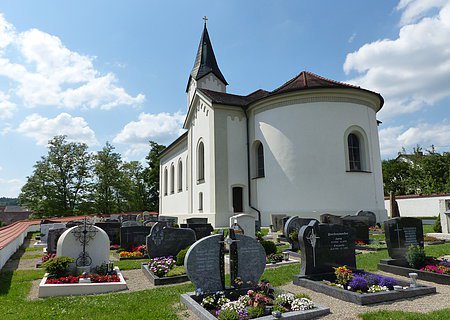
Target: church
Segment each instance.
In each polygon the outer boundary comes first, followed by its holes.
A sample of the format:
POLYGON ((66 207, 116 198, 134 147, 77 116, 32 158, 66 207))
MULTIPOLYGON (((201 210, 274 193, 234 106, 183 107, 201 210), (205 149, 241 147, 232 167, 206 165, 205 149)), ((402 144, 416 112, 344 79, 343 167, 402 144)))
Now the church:
POLYGON ((194 64, 187 83, 187 114, 183 125, 187 131, 167 147, 160 155, 160 200, 159 211, 161 216, 176 216, 182 224, 189 218, 206 218, 215 227, 228 227, 231 216, 241 213, 250 214, 264 226, 270 226, 270 214, 319 218, 319 214, 353 215, 360 210, 375 212, 378 222, 388 219, 384 204, 377 115, 384 102, 382 95, 366 89, 328 79, 308 71, 304 71, 272 91, 259 89, 246 95, 227 94, 227 82, 217 63, 206 25, 206 19, 194 64))

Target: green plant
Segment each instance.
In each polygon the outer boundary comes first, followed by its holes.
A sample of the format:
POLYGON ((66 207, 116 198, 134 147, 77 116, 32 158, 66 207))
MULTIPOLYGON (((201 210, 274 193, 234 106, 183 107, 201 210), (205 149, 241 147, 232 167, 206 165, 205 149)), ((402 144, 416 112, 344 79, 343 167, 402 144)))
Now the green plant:
POLYGON ((176 257, 176 265, 178 266, 182 266, 184 265, 184 261, 186 254, 190 247, 191 246, 189 246, 184 249, 180 251, 179 252, 176 257))
POLYGON ((265 310, 265 308, 263 307, 250 307, 247 309, 248 315, 251 319, 260 317, 264 316, 265 310))
POLYGON ((419 269, 425 265, 426 261, 426 257, 425 252, 423 247, 415 245, 412 245, 408 248, 406 260, 407 258, 408 263, 412 268, 419 269))
POLYGON ((308 294, 302 293, 298 293, 294 295, 295 299, 299 299, 304 298, 311 300, 312 300, 310 296, 308 294))
POLYGON ((273 253, 266 256, 267 263, 268 262, 282 262, 283 260, 283 254, 281 253, 273 253))
POLYGON ((438 233, 442 233, 442 226, 440 220, 440 215, 438 215, 435 219, 433 227, 433 230, 438 233))
POLYGON ((289 239, 294 242, 298 242, 298 240, 299 230, 297 229, 295 230, 294 230, 290 233, 289 234, 289 239))
POLYGON ((166 275, 166 277, 170 277, 183 275, 186 274, 186 271, 184 267, 182 266, 176 266, 171 269, 170 269, 166 275))
POLYGON ((275 243, 273 241, 267 240, 263 240, 259 242, 263 247, 266 253, 266 256, 272 254, 276 253, 277 252, 277 248, 275 243))
POLYGON ((255 234, 256 239, 259 241, 265 240, 263 238, 264 236, 262 232, 260 231, 256 231, 255 234))
POLYGON ((352 270, 348 269, 345 265, 343 266, 342 266, 334 268, 335 270, 336 279, 336 283, 340 284, 345 286, 352 278, 353 274, 352 270))
POLYGON ((288 310, 284 307, 279 305, 274 305, 272 309, 274 311, 278 311, 282 313, 286 312, 288 310))
POLYGON ((67 274, 70 263, 74 262, 74 259, 69 257, 63 256, 59 257, 57 257, 47 261, 42 265, 48 274, 59 277, 64 275, 67 274))
POLYGON ((226 309, 222 309, 218 315, 218 319, 221 320, 239 320, 239 315, 237 311, 226 309))

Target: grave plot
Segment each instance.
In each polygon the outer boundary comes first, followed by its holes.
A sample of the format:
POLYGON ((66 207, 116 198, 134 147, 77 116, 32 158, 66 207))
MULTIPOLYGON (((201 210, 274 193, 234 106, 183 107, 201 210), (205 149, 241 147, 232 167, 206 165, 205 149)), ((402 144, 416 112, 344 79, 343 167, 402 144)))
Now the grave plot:
POLYGON ((401 217, 391 219, 385 222, 385 232, 386 242, 388 247, 389 259, 381 259, 378 268, 383 271, 407 277, 411 273, 416 273, 419 279, 442 284, 450 284, 450 262, 445 260, 440 260, 434 257, 426 257, 423 250, 424 242, 422 220, 416 218, 401 217))
POLYGON ((109 239, 107 234, 101 229, 90 224, 85 220, 83 224, 66 230, 60 237, 57 244, 56 257, 48 260, 43 265, 47 272, 40 283, 38 297, 78 295, 93 294, 125 290, 127 289, 127 285, 123 276, 119 269, 109 262, 109 239))
POLYGON ((258 282, 265 268, 266 260, 264 249, 260 243, 251 237, 241 234, 235 234, 231 228, 228 236, 225 240, 222 234, 214 235, 203 238, 190 247, 185 257, 185 267, 189 277, 196 287, 196 292, 181 295, 181 301, 201 319, 215 319, 220 315, 235 318, 247 316, 252 319, 271 319, 275 318, 292 319, 309 319, 325 315, 330 312, 329 308, 323 307, 315 304, 309 299, 286 292, 282 292, 274 288, 264 281, 258 282), (225 244, 229 247, 230 257, 230 286, 225 286, 225 262, 224 258, 225 244))
POLYGON ((406 282, 366 272, 356 269, 354 234, 354 229, 343 225, 323 224, 313 221, 300 229, 299 240, 302 254, 300 275, 294 276, 294 284, 344 300, 362 305, 409 298, 437 292, 435 288, 418 284, 415 282, 410 284, 406 282))
POLYGON ((172 228, 168 226, 168 222, 159 222, 154 224, 146 240, 150 262, 141 264, 141 270, 153 285, 161 285, 185 282, 189 280, 187 275, 183 266, 184 260, 184 255, 179 255, 180 251, 186 252, 186 249, 196 241, 196 233, 191 228, 172 228))
POLYGON ((300 248, 299 246, 298 237, 299 231, 302 226, 306 225, 312 221, 316 221, 318 220, 307 218, 301 218, 297 216, 292 216, 294 217, 289 217, 286 221, 284 225, 283 233, 285 237, 285 239, 289 242, 290 246, 289 251, 292 256, 301 256, 297 253, 300 248))

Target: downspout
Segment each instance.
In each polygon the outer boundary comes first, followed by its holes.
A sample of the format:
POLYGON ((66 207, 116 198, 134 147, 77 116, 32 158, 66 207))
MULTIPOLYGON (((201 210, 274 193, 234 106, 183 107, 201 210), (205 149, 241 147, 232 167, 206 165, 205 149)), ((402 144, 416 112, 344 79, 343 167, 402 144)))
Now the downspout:
POLYGON ((247 166, 248 190, 248 197, 249 207, 254 210, 258 213, 258 221, 262 222, 261 221, 261 212, 251 204, 251 185, 250 164, 250 151, 249 130, 249 118, 247 112, 247 111, 243 106, 242 109, 244 112, 246 119, 246 130, 247 138, 246 136, 247 142, 247 166))

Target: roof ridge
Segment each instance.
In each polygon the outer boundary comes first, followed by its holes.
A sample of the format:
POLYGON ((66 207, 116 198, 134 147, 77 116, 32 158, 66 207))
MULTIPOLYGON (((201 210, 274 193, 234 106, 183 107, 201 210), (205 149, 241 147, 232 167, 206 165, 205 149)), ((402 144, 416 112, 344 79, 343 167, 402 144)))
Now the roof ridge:
POLYGON ((309 71, 303 71, 306 73, 312 76, 314 76, 323 80, 331 82, 336 84, 343 85, 356 88, 360 88, 360 86, 353 85, 348 83, 339 81, 324 77, 309 71))
POLYGON ((300 76, 301 76, 303 72, 304 72, 306 71, 301 71, 301 72, 283 84, 270 92, 275 92, 288 85, 294 81, 300 76))

